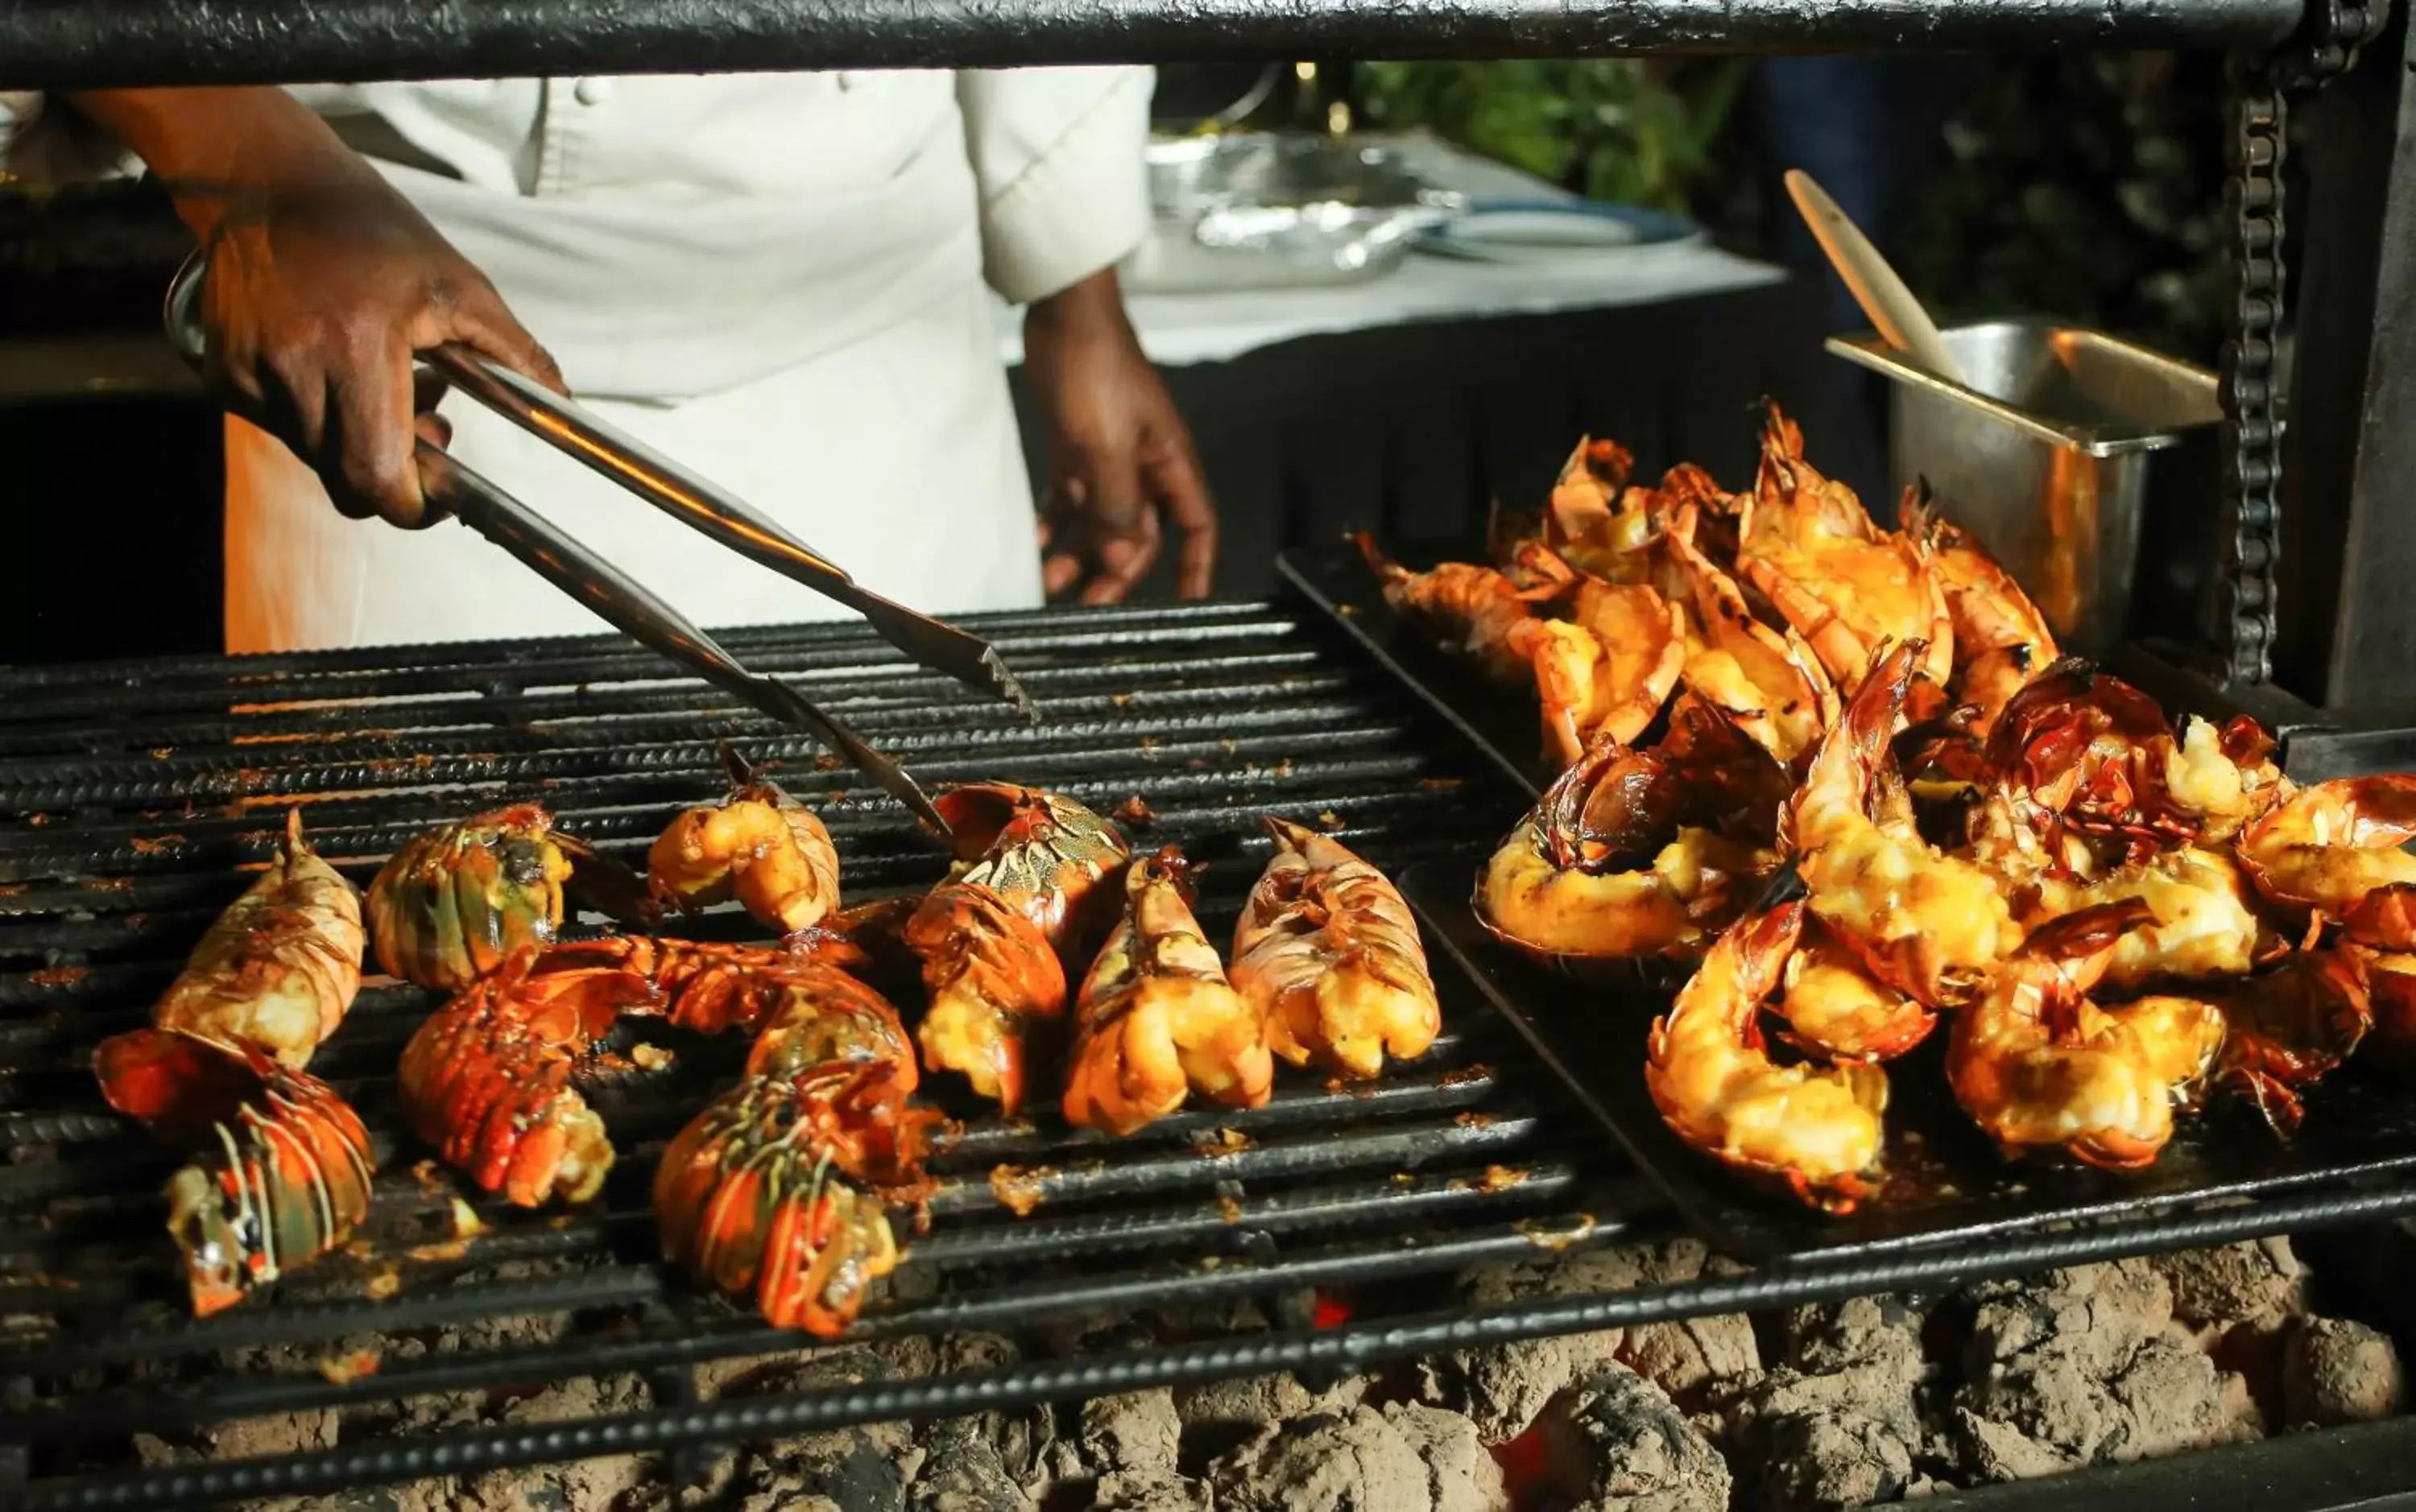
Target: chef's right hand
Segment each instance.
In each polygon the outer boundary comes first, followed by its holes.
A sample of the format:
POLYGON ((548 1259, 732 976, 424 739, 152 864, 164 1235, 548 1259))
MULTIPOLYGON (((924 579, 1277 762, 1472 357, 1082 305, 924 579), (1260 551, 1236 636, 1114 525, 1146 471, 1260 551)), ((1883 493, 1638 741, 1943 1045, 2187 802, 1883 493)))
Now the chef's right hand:
POLYGON ((357 518, 374 515, 409 529, 431 522, 413 456, 415 440, 446 441, 430 385, 415 386, 413 354, 454 341, 561 391, 554 363, 511 315, 491 284, 385 179, 297 99, 279 88, 246 87, 88 91, 68 96, 69 102, 144 159, 208 256, 202 307, 205 376, 231 409, 278 436, 318 471, 338 508, 357 518))
POLYGON ((339 510, 355 518, 377 516, 397 526, 418 529, 439 517, 423 497, 413 450, 417 438, 445 445, 450 430, 432 411, 442 386, 414 379, 413 354, 455 341, 560 391, 564 385, 552 360, 514 318, 490 282, 372 170, 351 182, 268 190, 229 205, 209 236, 201 312, 205 333, 204 375, 234 411, 279 437, 318 471, 339 510))

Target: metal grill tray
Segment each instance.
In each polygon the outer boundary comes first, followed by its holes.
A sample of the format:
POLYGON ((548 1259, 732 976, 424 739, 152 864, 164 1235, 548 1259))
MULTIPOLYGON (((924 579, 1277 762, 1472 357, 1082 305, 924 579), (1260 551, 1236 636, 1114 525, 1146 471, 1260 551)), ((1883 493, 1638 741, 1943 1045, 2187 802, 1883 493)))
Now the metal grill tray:
POLYGON ((2310 1090, 2304 1128, 2286 1145, 2242 1105, 2223 1102, 2181 1121, 2174 1139, 2149 1170, 2125 1175, 2057 1160, 2005 1161, 1954 1101, 1942 1070, 1944 1029, 1891 1066, 1883 1190, 1847 1215, 1820 1215, 1783 1193, 1763 1191, 1681 1142, 1658 1115, 1643 1081, 1647 1028, 1671 1003, 1669 991, 1581 984, 1546 970, 1489 938, 1470 907, 1471 866, 1457 860, 1419 861, 1400 882, 1428 937, 1566 1083, 1578 1100, 1695 1226, 1741 1257, 1761 1263, 1870 1256, 1913 1246, 1976 1246, 2060 1228, 2150 1223, 2182 1205, 2263 1199, 2326 1186, 2405 1189, 2416 1165, 2416 1103, 2405 1080, 2354 1062, 2310 1090))
MULTIPOLYGON (((1943 1079, 1941 1033, 1895 1067, 1886 1122, 1888 1179, 1881 1193, 1846 1216, 1819 1215, 1785 1194, 1765 1192, 1681 1143, 1660 1117, 1643 1085, 1646 1030, 1669 1004, 1674 984, 1588 985, 1548 971, 1494 941, 1476 921, 1470 901, 1480 856, 1422 861, 1399 878, 1430 939, 1566 1085, 1571 1093, 1694 1225, 1745 1258, 1833 1261, 1910 1248, 1981 1246, 2021 1233, 2151 1223, 2188 1204, 2271 1200, 2317 1188, 2340 1187, 2416 1194, 2416 1102, 2405 1079, 2355 1062, 2309 1091, 2305 1125, 2285 1144, 2244 1108, 2224 1102, 2182 1120, 2174 1140, 2151 1170, 2124 1175, 2046 1160, 2005 1162, 1955 1103, 1943 1079)), ((1438 648, 1386 606, 1358 553, 1345 547, 1288 552, 1281 565, 1290 582, 1487 753, 1495 768, 1533 795, 1547 782, 1533 695, 1491 682, 1438 648)), ((1508 807, 1496 818, 1497 840, 1518 818, 1508 807)))

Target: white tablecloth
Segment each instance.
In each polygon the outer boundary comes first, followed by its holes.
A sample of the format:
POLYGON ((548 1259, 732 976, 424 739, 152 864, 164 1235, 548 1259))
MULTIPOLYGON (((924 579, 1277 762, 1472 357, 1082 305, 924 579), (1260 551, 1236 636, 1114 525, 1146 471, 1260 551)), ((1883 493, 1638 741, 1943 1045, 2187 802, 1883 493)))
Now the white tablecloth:
MULTIPOLYGON (((1406 323, 1644 305, 1768 285, 1787 277, 1782 269, 1698 244, 1607 250, 1592 258, 1543 266, 1493 264, 1413 251, 1396 270, 1363 282, 1317 288, 1128 295, 1128 307, 1137 334, 1151 358, 1164 367, 1223 361, 1296 337, 1406 323)), ((1566 192, 1523 172, 1429 140, 1390 139, 1429 182, 1479 198, 1568 199, 1566 192)), ((1010 366, 1021 360, 1019 311, 999 310, 1003 350, 1010 366)))

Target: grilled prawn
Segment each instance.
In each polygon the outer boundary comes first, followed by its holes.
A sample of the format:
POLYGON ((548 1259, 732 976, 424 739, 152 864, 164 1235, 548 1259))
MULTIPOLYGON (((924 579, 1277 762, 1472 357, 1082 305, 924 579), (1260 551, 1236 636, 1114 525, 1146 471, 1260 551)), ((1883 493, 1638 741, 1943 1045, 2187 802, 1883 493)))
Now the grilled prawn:
POLYGON ((1839 709, 1835 688, 1819 660, 1793 629, 1775 630, 1757 621, 1737 584, 1699 547, 1696 538, 1701 516, 1693 505, 1678 508, 1664 539, 1674 572, 1694 612, 1682 680, 1699 696, 1718 708, 1782 764, 1793 764, 1835 720, 1839 709))
POLYGON ((2245 1095, 2275 1131, 2287 1137, 2297 1130, 2303 1114, 2301 1093, 2354 1055, 2376 1025, 2376 989, 2366 951, 2348 944, 2292 955, 2273 971, 2248 981, 2228 984, 2215 999, 2227 1027, 2216 1072, 2220 1083, 2245 1095))
POLYGON ((813 926, 839 906, 838 860, 829 833, 819 817, 772 782, 760 780, 726 743, 720 753, 731 781, 730 793, 718 805, 692 807, 675 817, 649 850, 648 881, 656 898, 689 912, 735 898, 757 921, 790 934, 813 926))
POLYGON ((1521 581, 1487 566, 1447 561, 1426 573, 1415 573, 1386 558, 1367 534, 1354 538, 1380 583, 1386 602, 1397 612, 1442 636, 1453 648, 1474 655, 1488 673, 1504 681, 1519 681, 1533 676, 1531 631, 1520 631, 1540 619, 1542 607, 1564 596, 1575 585, 1568 567, 1538 546, 1531 560, 1550 565, 1551 573, 1521 581))
POLYGON ((1951 692, 1978 711, 1972 732, 1984 738, 2005 704, 2037 672, 2059 659, 2058 646, 2043 614, 2016 580, 1984 548, 1935 509, 1923 485, 1907 490, 1899 514, 1904 531, 1942 591, 1951 621, 1955 664, 1951 692))
POLYGON ((1082 983, 1078 998, 1076 1038, 1062 1107, 1068 1123, 1123 1135, 1176 1111, 1191 1090, 1227 1106, 1256 1107, 1267 1101, 1274 1073, 1262 1019, 1233 988, 1191 912, 1187 864, 1178 849, 1170 846, 1132 861, 1125 871, 1125 912, 1082 983))
POLYGON ((808 964, 751 974, 757 1036, 742 1080, 710 1102, 672 1142, 656 1175, 653 1200, 665 1256, 725 1294, 750 1299, 766 1323, 833 1338, 852 1325, 870 1283, 893 1270, 901 1257, 885 1207, 923 1195, 921 1166, 937 1115, 906 1103, 917 1082, 913 1044, 892 1007, 869 988, 836 969, 808 964))
POLYGON ((432 990, 458 992, 502 964, 518 950, 552 944, 564 919, 564 889, 577 869, 596 886, 610 888, 625 912, 639 912, 629 902, 641 895, 626 870, 554 827, 551 815, 541 805, 529 803, 495 810, 435 829, 409 843, 390 859, 371 882, 367 907, 379 965, 391 976, 432 990))
POLYGON ((1632 456, 1615 442, 1583 437, 1568 458, 1549 496, 1545 517, 1545 543, 1574 567, 1612 583, 1648 582, 1652 570, 1649 553, 1657 531, 1650 505, 1651 490, 1627 487, 1633 466, 1632 456))
POLYGON ((2300 789, 2269 810, 2242 833, 2237 849, 2242 862, 2259 892, 2274 902, 2342 923, 2349 939, 2389 951, 2416 950, 2416 860, 2399 847, 2416 836, 2416 774, 2396 773, 2334 780, 2300 789))
MULTIPOLYGON (((1734 917, 1746 891, 1776 863, 1766 830, 1759 846, 1720 832, 1717 811, 1728 805, 1708 778, 1668 751, 1636 752, 1605 739, 1568 768, 1495 852, 1479 882, 1474 909, 1486 927, 1506 944, 1557 965, 1657 956, 1691 957, 1734 917)), ((1734 776, 1759 762, 1782 792, 1785 777, 1760 750, 1746 743, 1743 758, 1722 775, 1734 776)), ((1685 701, 1672 729, 1687 729, 1698 716, 1716 718, 1704 705, 1685 701)), ((1762 809, 1765 819, 1774 815, 1774 801, 1762 809)))
POLYGON ((903 939, 920 960, 930 1003, 916 1031, 929 1070, 962 1071, 979 1095, 996 1100, 1010 1116, 1020 1109, 1025 1094, 1026 1037, 1033 1023, 1060 1018, 1067 1003, 1067 962, 1081 960, 1102 933, 1116 897, 1101 881, 1129 855, 1129 846, 1112 825, 1070 798, 1006 785, 991 784, 959 787, 941 796, 937 805, 952 829, 962 872, 929 893, 906 925, 903 939))
POLYGON ((2250 906, 2249 889, 2238 867, 2220 850, 2183 846, 2115 869, 2086 885, 2044 878, 2037 887, 2038 906, 2024 918, 2031 928, 2050 918, 2132 899, 2146 901, 2153 914, 2117 941, 2102 980, 2109 989, 2135 988, 2157 979, 2202 980, 2244 977, 2277 946, 2250 906))
POLYGON ((1683 609, 1647 584, 1617 585, 1589 578, 1578 586, 1569 620, 1534 620, 1518 625, 1513 639, 1527 644, 1539 694, 1548 752, 1561 767, 1576 760, 1597 734, 1622 742, 1634 741, 1657 717, 1675 686, 1685 661, 1685 624, 1683 609))
POLYGON ((196 1315, 210 1315, 345 1243, 369 1212, 372 1166, 366 1131, 354 1111, 320 1080, 281 1062, 260 1045, 174 1029, 144 1029, 112 1037, 98 1048, 95 1066, 110 1106, 197 1154, 168 1184, 168 1228, 184 1258, 191 1307, 196 1315))
POLYGON ((2021 937, 2007 901, 1990 873, 1969 861, 1946 856, 1922 839, 1906 809, 1889 750, 1907 696, 1926 651, 1915 641, 1888 652, 1869 674, 1820 744, 1791 808, 1791 828, 1812 910, 1879 980, 1932 1007, 1944 1006, 1968 995, 2021 937))
POLYGON ((1664 1119, 1684 1143, 1747 1175, 1782 1185, 1811 1205, 1844 1213, 1877 1189, 1888 1085, 1884 1070, 1865 1061, 1842 1060, 1831 1067, 1778 1066, 1768 1055, 1758 1021, 1763 1003, 1777 987, 1804 926, 1805 907, 1800 899, 1738 921, 1716 940, 1667 1014, 1653 1025, 1648 1046, 1646 1085, 1664 1119))
POLYGON ((1316 1062, 1351 1078, 1379 1075, 1386 1055, 1407 1059, 1425 1053, 1441 1031, 1440 1008, 1413 920, 1398 891, 1378 870, 1335 840, 1293 823, 1271 817, 1264 822, 1276 847, 1240 918, 1232 949, 1231 983, 1264 1019, 1270 1050, 1294 1066, 1316 1062))
POLYGON ((2060 1146, 2086 1162, 2118 1170, 2150 1165, 2172 1135, 2174 1113, 2206 1072, 2223 1040, 2224 1019, 2212 1004, 2187 997, 2153 996, 2109 1010, 2088 1000, 2122 936, 2154 917, 2147 903, 2135 899, 2070 914, 2045 926, 1998 968, 1986 994, 1955 1016, 1947 1056, 1948 1080, 1960 1105, 2008 1154, 2060 1146))
POLYGON ((1919 671, 1941 693, 1948 684, 1955 659, 1954 633, 1947 601, 1923 557, 1904 536, 1878 530, 1849 487, 1815 473, 1804 460, 1801 431, 1773 406, 1765 422, 1760 470, 1740 522, 1739 570, 1809 644, 1844 693, 1856 691, 1882 646, 1919 641, 1925 651, 1919 671))
POLYGON ((1787 1040, 1824 1060, 1886 1060, 1904 1054, 1928 1038, 1937 1017, 1921 1002, 1874 978, 1854 952, 1843 946, 1816 920, 1805 926, 1802 940, 1786 964, 1777 1012, 1788 1024, 1787 1040))

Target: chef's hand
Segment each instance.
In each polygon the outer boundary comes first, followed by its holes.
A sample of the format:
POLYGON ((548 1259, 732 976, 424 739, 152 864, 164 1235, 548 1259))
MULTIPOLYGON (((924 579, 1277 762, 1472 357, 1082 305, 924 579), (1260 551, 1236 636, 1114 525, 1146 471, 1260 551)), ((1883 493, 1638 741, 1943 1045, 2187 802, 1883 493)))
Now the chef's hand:
POLYGON ((151 164, 206 251, 201 314, 205 332, 204 376, 232 410, 281 439, 319 472, 339 510, 355 518, 375 515, 406 529, 433 523, 412 453, 418 438, 443 446, 450 434, 433 409, 442 387, 414 378, 413 354, 456 341, 560 391, 563 382, 551 360, 508 311, 491 285, 391 186, 297 101, 277 89, 110 91, 74 97, 77 104, 151 164))
POLYGON ((1210 591, 1218 526, 1189 432, 1127 322, 1112 267, 1030 307, 1024 324, 1025 372, 1046 424, 1051 485, 1039 522, 1046 591, 1053 598, 1081 583, 1080 603, 1110 604, 1123 600, 1155 562, 1170 523, 1180 535, 1177 590, 1184 598, 1202 598, 1210 591))

